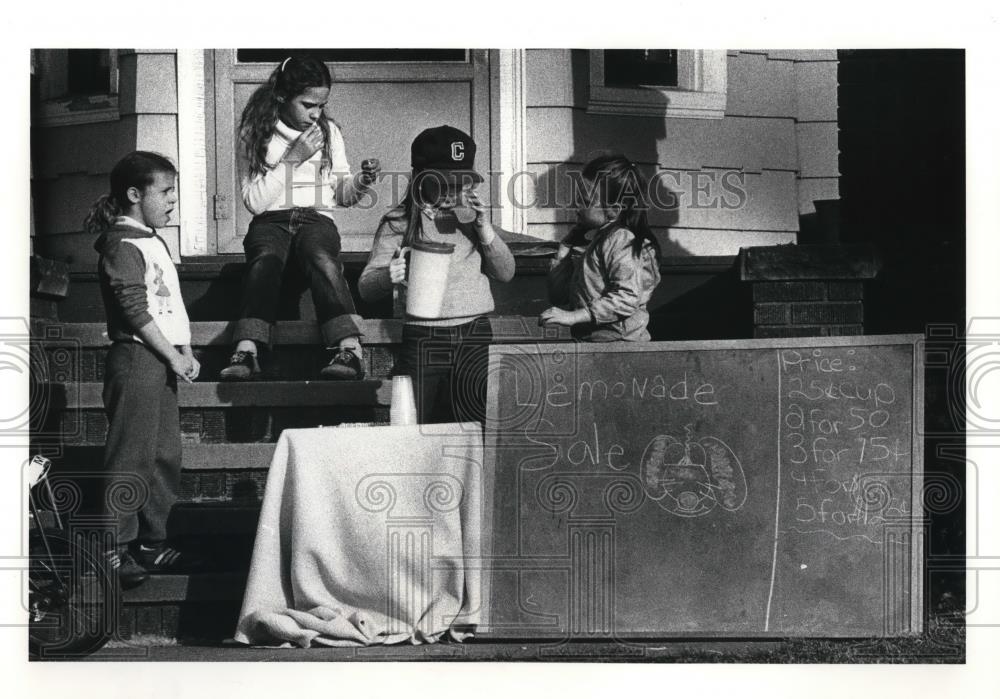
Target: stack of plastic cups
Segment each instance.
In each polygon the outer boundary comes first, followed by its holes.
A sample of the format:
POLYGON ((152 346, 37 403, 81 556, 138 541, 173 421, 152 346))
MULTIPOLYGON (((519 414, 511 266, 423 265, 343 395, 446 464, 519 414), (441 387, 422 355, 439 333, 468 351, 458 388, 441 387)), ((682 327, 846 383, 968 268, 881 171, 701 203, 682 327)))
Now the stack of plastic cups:
POLYGON ((417 424, 417 420, 413 388, 411 377, 406 375, 392 377, 392 391, 390 409, 390 424, 394 426, 411 425, 417 424))

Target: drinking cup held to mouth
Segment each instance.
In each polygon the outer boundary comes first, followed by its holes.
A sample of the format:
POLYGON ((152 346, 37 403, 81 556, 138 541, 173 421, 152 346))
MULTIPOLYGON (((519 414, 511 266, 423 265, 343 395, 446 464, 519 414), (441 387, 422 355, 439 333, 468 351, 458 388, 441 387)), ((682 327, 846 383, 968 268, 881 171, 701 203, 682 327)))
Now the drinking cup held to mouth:
POLYGON ((415 241, 412 246, 409 265, 406 314, 417 318, 432 319, 440 317, 441 308, 453 251, 455 246, 449 243, 439 243, 424 241, 415 241))

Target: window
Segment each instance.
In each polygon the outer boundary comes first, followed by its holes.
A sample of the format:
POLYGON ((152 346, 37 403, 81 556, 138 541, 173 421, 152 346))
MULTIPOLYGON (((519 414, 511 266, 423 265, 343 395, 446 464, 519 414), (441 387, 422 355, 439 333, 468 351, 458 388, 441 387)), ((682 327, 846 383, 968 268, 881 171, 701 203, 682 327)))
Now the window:
POLYGON ((666 49, 639 49, 635 50, 604 50, 604 85, 608 87, 621 87, 630 88, 652 86, 674 88, 678 88, 678 50, 666 49))
POLYGON ((107 50, 77 49, 68 49, 67 54, 67 96, 80 96, 105 95, 111 92, 111 52, 107 50))
POLYGON ((590 50, 590 91, 587 109, 589 113, 660 117, 718 119, 724 117, 726 104, 726 50, 631 49, 627 50, 590 50))
POLYGON ((47 49, 32 51, 31 64, 33 99, 33 125, 47 127, 117 120, 119 116, 118 105, 118 49, 47 49))
POLYGON ((428 62, 465 62, 469 59, 465 49, 253 49, 237 49, 237 63, 281 63, 292 52, 306 52, 328 63, 363 62, 377 63, 428 62))

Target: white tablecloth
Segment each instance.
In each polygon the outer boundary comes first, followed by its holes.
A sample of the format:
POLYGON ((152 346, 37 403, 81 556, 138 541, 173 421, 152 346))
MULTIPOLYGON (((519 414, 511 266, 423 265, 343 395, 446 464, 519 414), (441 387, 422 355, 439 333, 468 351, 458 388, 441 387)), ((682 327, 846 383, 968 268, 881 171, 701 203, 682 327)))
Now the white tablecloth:
POLYGON ((479 424, 464 424, 286 430, 279 439, 268 476, 247 586, 235 638, 239 642, 258 645, 357 645, 434 642, 447 632, 461 640, 479 623, 481 592, 477 566, 463 563, 480 557, 483 446, 479 424))

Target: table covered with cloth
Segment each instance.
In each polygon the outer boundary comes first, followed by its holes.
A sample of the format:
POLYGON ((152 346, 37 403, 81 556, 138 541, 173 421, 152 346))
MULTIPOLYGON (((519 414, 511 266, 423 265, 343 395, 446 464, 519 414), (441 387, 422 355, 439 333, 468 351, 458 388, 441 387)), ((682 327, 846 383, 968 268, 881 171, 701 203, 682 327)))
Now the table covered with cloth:
POLYGON ((253 645, 339 646, 435 642, 446 633, 458 641, 470 635, 479 621, 481 593, 477 562, 480 556, 483 445, 480 425, 473 423, 437 425, 385 426, 285 430, 280 436, 269 471, 247 585, 234 639, 253 645))

